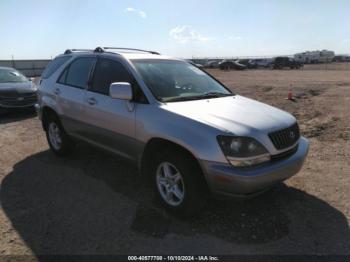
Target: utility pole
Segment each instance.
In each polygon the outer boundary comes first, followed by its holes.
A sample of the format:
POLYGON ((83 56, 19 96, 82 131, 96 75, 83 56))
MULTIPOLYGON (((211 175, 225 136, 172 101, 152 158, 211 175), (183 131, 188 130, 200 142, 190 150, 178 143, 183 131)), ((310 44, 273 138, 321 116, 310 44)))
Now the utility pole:
POLYGON ((15 68, 14 55, 13 54, 11 55, 12 59, 12 67, 15 68))

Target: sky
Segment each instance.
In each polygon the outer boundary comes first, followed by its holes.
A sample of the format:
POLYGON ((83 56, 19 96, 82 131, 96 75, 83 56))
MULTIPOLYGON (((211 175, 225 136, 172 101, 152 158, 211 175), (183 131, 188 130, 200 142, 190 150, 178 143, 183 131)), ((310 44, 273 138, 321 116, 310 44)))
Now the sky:
POLYGON ((163 54, 185 58, 195 57, 288 55, 307 50, 329 49, 339 53, 350 53, 350 0, 344 0, 226 0, 145 0, 141 1, 131 0, 26 0, 0 0, 0 59, 11 59, 13 54, 15 59, 42 59, 54 57, 69 48, 94 48, 98 46, 111 46, 137 48, 157 51, 163 54))

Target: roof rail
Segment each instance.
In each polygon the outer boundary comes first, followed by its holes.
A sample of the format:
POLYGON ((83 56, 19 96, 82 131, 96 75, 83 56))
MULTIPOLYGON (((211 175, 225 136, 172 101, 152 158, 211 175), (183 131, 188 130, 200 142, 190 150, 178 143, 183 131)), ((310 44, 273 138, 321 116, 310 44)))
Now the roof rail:
POLYGON ((126 50, 144 52, 149 53, 157 55, 160 55, 160 53, 153 51, 138 49, 132 48, 114 47, 97 47, 94 49, 68 49, 63 53, 66 54, 70 54, 74 52, 88 52, 103 53, 105 49, 106 50, 112 49, 115 50, 126 50))
POLYGON ((104 47, 102 48, 106 50, 110 49, 119 50, 124 50, 137 51, 149 53, 153 54, 160 55, 160 53, 153 51, 139 49, 131 48, 115 47, 104 47))
POLYGON ((91 49, 68 49, 66 50, 65 50, 64 54, 70 54, 74 52, 79 52, 90 51, 94 51, 91 49))
POLYGON ((94 52, 101 53, 105 52, 104 51, 103 48, 99 47, 96 47, 94 50, 94 52))

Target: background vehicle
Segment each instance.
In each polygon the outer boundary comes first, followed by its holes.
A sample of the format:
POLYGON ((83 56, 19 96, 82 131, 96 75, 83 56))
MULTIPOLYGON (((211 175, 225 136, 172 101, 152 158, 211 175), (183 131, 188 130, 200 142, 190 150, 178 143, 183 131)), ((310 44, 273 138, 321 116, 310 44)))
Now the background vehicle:
POLYGON ((240 59, 236 61, 239 62, 237 63, 244 65, 249 69, 254 69, 258 68, 258 65, 253 61, 255 60, 249 59, 240 59))
POLYGON ((236 61, 224 60, 219 63, 219 69, 222 70, 228 70, 232 69, 239 70, 243 70, 247 68, 245 65, 243 65, 236 61))
POLYGON ((33 107, 37 102, 37 89, 35 85, 20 72, 15 69, 7 67, 0 67, 0 111, 6 111, 17 108, 22 108, 33 107))
POLYGON ((218 68, 219 66, 219 62, 217 61, 209 61, 205 63, 204 67, 207 68, 218 68))
POLYGON ((186 60, 187 62, 199 68, 203 68, 205 67, 201 64, 197 63, 195 63, 191 60, 186 60))
POLYGON ((272 68, 275 69, 282 69, 288 67, 286 68, 295 69, 299 69, 304 65, 301 63, 296 61, 292 58, 286 57, 276 57, 273 62, 272 64, 272 68))
POLYGON ((267 58, 261 58, 257 59, 251 59, 251 63, 255 65, 258 68, 269 68, 271 66, 272 60, 273 59, 267 58))
POLYGON ((243 197, 257 194, 297 173, 300 169, 308 150, 308 141, 300 136, 298 124, 293 116, 278 109, 232 93, 228 88, 202 70, 185 61, 141 50, 137 53, 123 53, 121 48, 97 48, 93 51, 67 50, 64 55, 59 56, 52 61, 44 72, 39 90, 38 114, 41 119, 50 147, 54 153, 60 156, 67 155, 74 145, 74 140, 81 140, 121 156, 138 165, 140 172, 148 177, 160 201, 168 210, 181 214, 191 214, 203 206, 207 197, 211 195, 239 196, 243 197))
POLYGON ((308 51, 300 53, 298 53, 294 55, 294 59, 299 62, 304 64, 308 64, 327 63, 331 63, 335 56, 335 52, 334 51, 326 50, 317 50, 315 51, 308 51))

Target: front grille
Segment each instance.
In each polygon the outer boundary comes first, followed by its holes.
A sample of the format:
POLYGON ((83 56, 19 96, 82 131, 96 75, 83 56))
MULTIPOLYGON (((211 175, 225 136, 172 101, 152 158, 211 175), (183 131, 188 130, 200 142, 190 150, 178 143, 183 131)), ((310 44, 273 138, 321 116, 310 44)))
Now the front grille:
POLYGON ((0 92, 0 99, 7 99, 21 97, 30 97, 28 98, 35 96, 36 96, 36 92, 30 92, 24 93, 13 91, 9 92, 9 91, 5 92, 0 92))
POLYGON ((15 90, 1 90, 0 94, 0 98, 2 97, 9 98, 18 96, 18 92, 15 90))
POLYGON ((0 96, 0 105, 3 106, 15 107, 19 106, 29 106, 35 104, 37 101, 37 97, 36 93, 22 93, 24 94, 17 93, 17 96, 4 96, 2 93, 0 96))
POLYGON ((291 126, 287 128, 269 133, 269 136, 276 149, 280 150, 283 149, 290 147, 296 143, 300 137, 300 133, 298 124, 296 123, 291 126))

